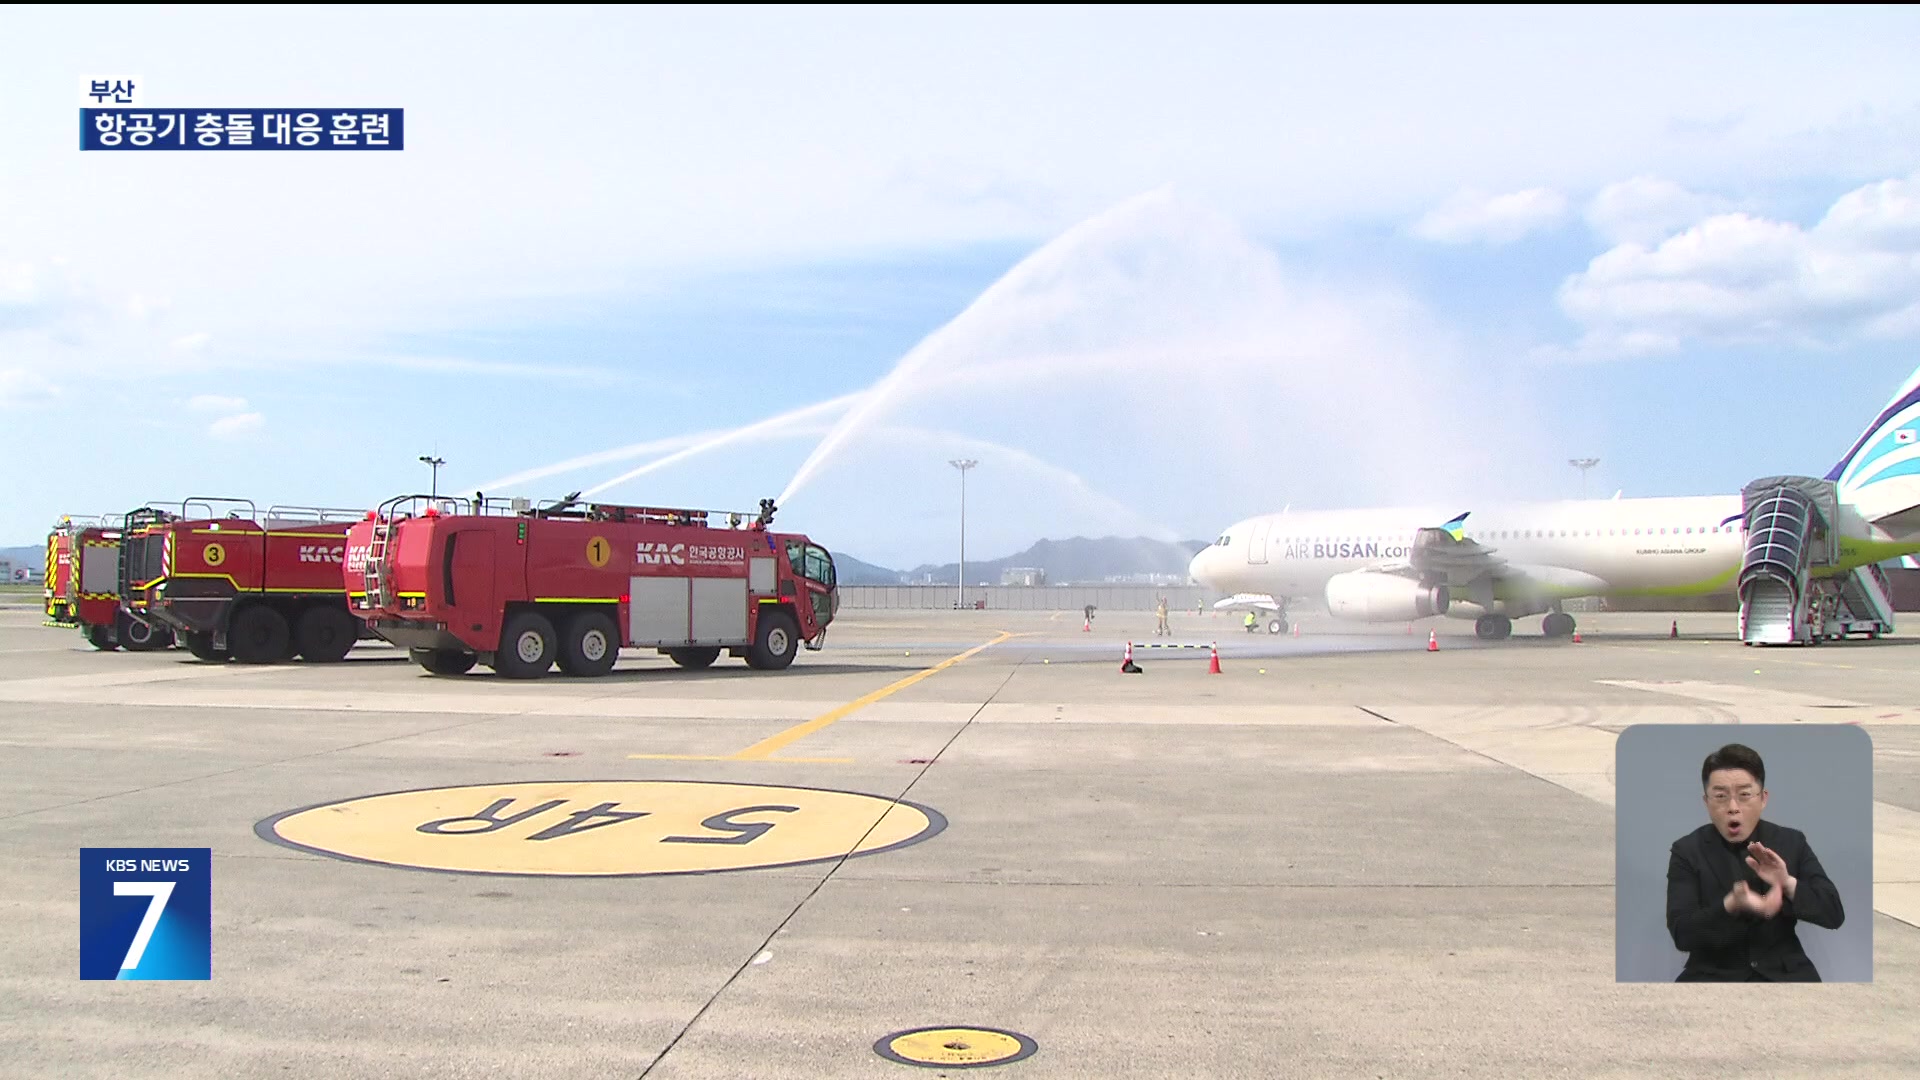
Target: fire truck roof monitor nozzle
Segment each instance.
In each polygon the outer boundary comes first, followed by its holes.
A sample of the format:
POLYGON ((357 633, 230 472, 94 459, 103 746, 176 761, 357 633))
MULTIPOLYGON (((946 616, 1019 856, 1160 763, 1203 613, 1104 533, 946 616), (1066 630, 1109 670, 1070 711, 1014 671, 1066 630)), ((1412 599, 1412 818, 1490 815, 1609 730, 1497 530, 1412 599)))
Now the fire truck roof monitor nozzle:
POLYGON ((775 500, 770 498, 763 498, 760 502, 761 513, 758 520, 763 529, 771 526, 776 509, 775 500))

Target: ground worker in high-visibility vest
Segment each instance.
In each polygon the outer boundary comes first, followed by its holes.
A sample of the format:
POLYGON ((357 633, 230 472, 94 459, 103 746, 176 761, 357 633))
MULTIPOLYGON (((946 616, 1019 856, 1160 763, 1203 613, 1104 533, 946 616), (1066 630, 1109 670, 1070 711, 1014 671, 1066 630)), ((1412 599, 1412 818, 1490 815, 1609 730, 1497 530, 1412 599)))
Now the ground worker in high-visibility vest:
POLYGON ((1245 628, 1247 632, 1251 633, 1255 632, 1257 621, 1255 613, 1249 610, 1245 618, 1245 628))
POLYGON ((1158 621, 1155 632, 1156 636, 1171 636, 1171 631, 1168 619, 1168 601, 1163 595, 1158 600, 1156 611, 1158 621))

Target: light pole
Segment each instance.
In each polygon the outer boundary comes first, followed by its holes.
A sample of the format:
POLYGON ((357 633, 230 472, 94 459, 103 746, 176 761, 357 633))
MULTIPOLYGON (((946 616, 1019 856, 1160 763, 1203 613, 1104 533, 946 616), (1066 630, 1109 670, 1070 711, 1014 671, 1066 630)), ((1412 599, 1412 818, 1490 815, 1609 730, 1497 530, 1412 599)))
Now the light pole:
POLYGON ((978 461, 970 459, 954 459, 948 463, 960 471, 961 483, 960 524, 960 558, 958 580, 958 608, 965 608, 965 479, 967 471, 976 466, 978 461))
POLYGON ((417 459, 422 462, 429 464, 433 472, 432 488, 431 497, 437 498, 437 476, 438 468, 445 463, 444 459, 434 456, 427 456, 423 455, 417 459))
POLYGON ((1576 459, 1569 459, 1569 464, 1581 470, 1582 486, 1582 499, 1587 498, 1587 472, 1599 463, 1599 458, 1580 458, 1576 459))

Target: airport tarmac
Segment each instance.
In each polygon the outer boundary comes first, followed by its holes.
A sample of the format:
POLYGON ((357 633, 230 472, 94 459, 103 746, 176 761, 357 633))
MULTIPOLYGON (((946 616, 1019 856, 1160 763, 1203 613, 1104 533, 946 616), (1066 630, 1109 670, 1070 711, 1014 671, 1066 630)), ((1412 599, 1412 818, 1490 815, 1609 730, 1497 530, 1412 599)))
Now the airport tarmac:
POLYGON ((696 673, 636 650, 606 679, 432 678, 385 646, 361 645, 343 665, 210 666, 178 652, 101 654, 24 606, 0 607, 0 898, 10 930, 0 947, 0 1074, 9 1077, 916 1077, 1316 1077, 1914 1076, 1920 1042, 1920 634, 1795 650, 1743 648, 1729 614, 1580 615, 1582 643, 1543 640, 1531 619, 1508 642, 1478 643, 1466 622, 1353 628, 1307 613, 1300 636, 1247 635, 1233 617, 1174 614, 1172 644, 1219 644, 1222 672, 1208 673, 1208 649, 1154 649, 1152 613, 1049 613, 845 611, 821 650, 774 674, 729 659, 696 673), (1870 983, 1723 988, 1615 983, 1613 763, 1617 732, 1641 723, 1790 724, 1857 724, 1873 739, 1874 909, 1870 983), (108 985, 77 978, 79 848, 206 847, 212 850, 212 980, 108 985), (1128 637, 1143 674, 1117 670, 1128 637), (887 1041, 919 1028, 976 1029, 887 1041))

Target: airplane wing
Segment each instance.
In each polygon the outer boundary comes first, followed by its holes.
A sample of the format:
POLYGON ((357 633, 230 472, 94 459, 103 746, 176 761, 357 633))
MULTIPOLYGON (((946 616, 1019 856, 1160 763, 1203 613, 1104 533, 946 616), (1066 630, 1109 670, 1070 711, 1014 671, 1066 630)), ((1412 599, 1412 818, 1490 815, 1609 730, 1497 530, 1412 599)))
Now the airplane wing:
POLYGON ((1444 584, 1453 589, 1464 589, 1473 582, 1506 576, 1515 570, 1497 550, 1465 536, 1464 521, 1470 512, 1463 512, 1442 525, 1417 529, 1408 558, 1365 568, 1374 572, 1391 573, 1418 579, 1429 584, 1444 584))
POLYGON ((1265 594, 1247 594, 1243 593, 1215 602, 1213 609, 1217 611, 1237 610, 1243 608, 1275 612, 1284 610, 1273 596, 1265 594))

